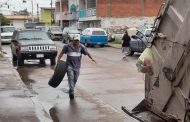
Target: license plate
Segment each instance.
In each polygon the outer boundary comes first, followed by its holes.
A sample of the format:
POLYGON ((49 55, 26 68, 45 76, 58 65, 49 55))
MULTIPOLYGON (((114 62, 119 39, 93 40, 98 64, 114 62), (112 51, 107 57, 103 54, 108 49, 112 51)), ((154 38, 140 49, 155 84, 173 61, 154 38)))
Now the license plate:
POLYGON ((36 57, 39 58, 43 58, 44 56, 44 54, 36 54, 36 57))

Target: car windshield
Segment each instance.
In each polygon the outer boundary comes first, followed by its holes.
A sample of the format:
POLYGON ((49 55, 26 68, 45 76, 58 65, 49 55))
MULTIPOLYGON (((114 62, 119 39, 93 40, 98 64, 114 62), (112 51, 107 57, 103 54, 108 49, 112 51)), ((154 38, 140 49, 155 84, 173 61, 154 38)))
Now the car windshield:
POLYGON ((2 27, 1 30, 2 33, 7 32, 14 32, 15 28, 13 27, 2 27))
POLYGON ((152 30, 153 29, 147 29, 145 33, 145 35, 150 35, 152 30))
POLYGON ((143 37, 144 36, 142 32, 138 31, 137 31, 136 35, 139 37, 143 37))
POLYGON ((61 31, 61 28, 59 27, 51 27, 51 31, 61 31))
POLYGON ((46 31, 46 27, 44 26, 40 26, 38 27, 35 28, 43 31, 46 31))
POLYGON ((24 31, 20 33, 19 34, 19 40, 48 40, 49 38, 49 37, 46 32, 40 31, 24 31))
POLYGON ((106 35, 104 31, 94 31, 93 30, 92 35, 106 35))
POLYGON ((68 33, 75 34, 80 34, 80 32, 81 31, 77 30, 71 29, 73 30, 68 30, 68 33))

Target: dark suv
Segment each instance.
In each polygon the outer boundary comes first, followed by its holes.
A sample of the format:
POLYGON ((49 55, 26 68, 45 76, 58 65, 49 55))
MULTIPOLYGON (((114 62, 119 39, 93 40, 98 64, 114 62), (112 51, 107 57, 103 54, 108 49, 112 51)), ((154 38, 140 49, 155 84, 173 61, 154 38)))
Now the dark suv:
POLYGON ((49 27, 48 33, 50 37, 53 41, 57 41, 55 40, 62 41, 63 39, 63 35, 61 27, 57 26, 53 26, 49 27))
POLYGON ((24 64, 24 60, 27 59, 39 59, 41 64, 45 64, 45 59, 50 59, 51 63, 51 65, 55 65, 56 62, 55 59, 57 55, 57 49, 53 41, 49 38, 48 34, 44 31, 39 30, 35 30, 31 29, 33 30, 20 30, 14 31, 13 36, 11 41, 12 59, 13 65, 16 65, 21 66, 24 64))
POLYGON ((146 28, 148 29, 138 30, 137 30, 136 34, 131 36, 131 38, 129 50, 128 55, 131 56, 136 52, 142 53, 144 50, 148 45, 148 39, 150 38, 151 34, 152 28, 146 28))
POLYGON ((66 44, 70 42, 73 38, 75 36, 79 37, 80 40, 80 35, 82 32, 80 29, 72 28, 65 27, 63 31, 63 43, 67 43, 66 44))

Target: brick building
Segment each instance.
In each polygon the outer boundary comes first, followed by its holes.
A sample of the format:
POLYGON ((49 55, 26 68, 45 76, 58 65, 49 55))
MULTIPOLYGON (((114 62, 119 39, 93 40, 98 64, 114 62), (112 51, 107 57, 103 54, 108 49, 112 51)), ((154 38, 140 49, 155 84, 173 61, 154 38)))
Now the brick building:
POLYGON ((122 17, 139 16, 155 16, 157 13, 159 9, 161 4, 162 4, 163 0, 97 0, 97 16, 104 17, 122 17))
POLYGON ((73 25, 73 20, 78 20, 74 25, 79 27, 83 29, 89 27, 96 27, 109 28, 112 26, 132 26, 134 27, 147 22, 152 22, 157 14, 158 11, 161 5, 164 1, 165 0, 57 0, 58 4, 57 6, 60 10, 58 15, 64 15, 64 17, 60 17, 60 23, 67 22, 68 24, 66 25, 71 26, 73 25), (73 18, 69 19, 69 18, 65 16, 65 12, 71 14, 76 13, 77 15, 73 18), (71 12, 71 2, 75 4, 76 8, 76 12, 71 12), (63 6, 67 6, 67 10, 63 9, 63 6))

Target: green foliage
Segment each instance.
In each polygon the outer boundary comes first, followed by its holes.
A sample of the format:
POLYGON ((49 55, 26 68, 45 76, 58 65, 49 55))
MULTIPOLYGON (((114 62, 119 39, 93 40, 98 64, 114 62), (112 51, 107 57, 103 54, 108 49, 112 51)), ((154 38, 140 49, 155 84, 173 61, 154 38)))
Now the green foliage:
POLYGON ((6 18, 3 14, 0 14, 1 25, 3 26, 4 25, 10 25, 10 20, 6 18))
POLYGON ((4 57, 3 56, 3 53, 0 49, 0 58, 4 57))
POLYGON ((117 44, 121 44, 122 43, 122 39, 116 37, 114 41, 110 43, 117 44))
POLYGON ((72 12, 76 12, 76 5, 74 4, 73 3, 70 7, 70 11, 72 12))

